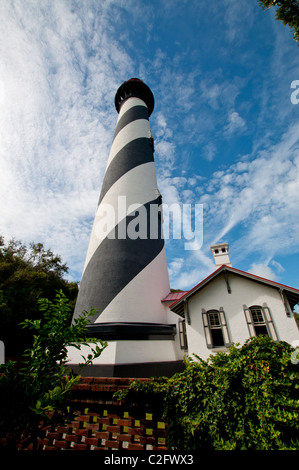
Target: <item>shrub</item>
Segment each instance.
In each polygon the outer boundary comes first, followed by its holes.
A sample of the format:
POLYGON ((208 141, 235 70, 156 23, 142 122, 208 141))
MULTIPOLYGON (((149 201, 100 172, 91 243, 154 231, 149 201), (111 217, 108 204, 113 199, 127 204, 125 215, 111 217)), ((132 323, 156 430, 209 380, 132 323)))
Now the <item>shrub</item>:
POLYGON ((169 449, 195 451, 207 449, 214 450, 266 450, 299 449, 299 426, 298 365, 292 364, 291 359, 293 348, 285 342, 276 343, 268 337, 259 336, 249 340, 241 347, 235 344, 230 347, 228 353, 221 352, 210 356, 206 362, 195 356, 196 360, 186 357, 184 371, 169 378, 154 378, 150 383, 133 382, 128 391, 119 394, 119 398, 133 398, 136 393, 150 394, 163 404, 163 416, 167 424, 167 440, 169 449))
MULTIPOLYGON (((40 423, 46 424, 63 420, 67 413, 66 404, 72 388, 80 379, 80 375, 67 371, 68 351, 68 346, 74 346, 80 349, 81 345, 86 343, 86 326, 90 321, 90 317, 95 311, 85 312, 70 325, 71 304, 61 290, 53 302, 46 299, 40 299, 39 304, 42 318, 35 320, 26 320, 21 324, 25 328, 29 328, 35 332, 32 347, 25 351, 21 365, 11 361, 0 366, 0 446, 12 449, 17 448, 25 438, 36 446, 41 430, 40 423)), ((94 358, 99 356, 107 344, 96 339, 88 338, 88 343, 96 343, 87 358, 83 358, 82 367, 92 362, 94 358)))

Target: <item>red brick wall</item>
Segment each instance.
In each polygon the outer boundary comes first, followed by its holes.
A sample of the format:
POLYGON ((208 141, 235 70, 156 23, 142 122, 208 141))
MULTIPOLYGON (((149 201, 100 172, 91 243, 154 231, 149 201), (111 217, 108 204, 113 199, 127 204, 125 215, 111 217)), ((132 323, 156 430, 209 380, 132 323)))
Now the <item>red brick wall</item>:
POLYGON ((74 387, 72 397, 69 403, 70 409, 74 418, 62 426, 47 429, 45 437, 39 441, 39 449, 50 450, 166 450, 166 425, 161 418, 161 412, 155 404, 144 401, 129 405, 124 402, 117 401, 113 396, 114 392, 128 386, 131 379, 115 378, 82 378, 81 383, 74 387))

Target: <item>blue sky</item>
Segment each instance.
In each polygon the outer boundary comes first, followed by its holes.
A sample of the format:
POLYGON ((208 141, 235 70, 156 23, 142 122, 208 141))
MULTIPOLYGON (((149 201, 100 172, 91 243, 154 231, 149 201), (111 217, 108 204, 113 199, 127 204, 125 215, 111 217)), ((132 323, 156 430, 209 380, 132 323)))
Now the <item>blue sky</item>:
POLYGON ((229 242, 231 263, 235 267, 299 289, 299 105, 291 102, 292 82, 299 79, 298 45, 293 40, 291 30, 276 20, 274 10, 263 11, 256 0, 155 0, 149 1, 127 0, 48 0, 0 0, 0 201, 0 231, 7 240, 13 237, 24 242, 40 242, 62 257, 69 267, 68 279, 80 281, 95 212, 117 117, 114 105, 115 92, 122 82, 132 77, 139 77, 149 85, 155 95, 155 109, 149 121, 155 140, 155 157, 159 187, 165 204, 203 204, 203 244, 199 250, 185 251, 183 241, 167 239, 166 246, 171 286, 185 290, 191 288, 215 269, 210 248, 211 243, 229 242))

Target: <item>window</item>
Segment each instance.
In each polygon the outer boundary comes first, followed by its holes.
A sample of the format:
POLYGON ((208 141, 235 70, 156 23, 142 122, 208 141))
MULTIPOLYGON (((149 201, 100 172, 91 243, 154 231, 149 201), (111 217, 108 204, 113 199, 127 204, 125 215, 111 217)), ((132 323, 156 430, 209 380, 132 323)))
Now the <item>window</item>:
POLYGON ((250 334, 253 338, 253 336, 263 335, 271 337, 275 341, 277 341, 277 337, 276 333, 269 308, 265 302, 263 306, 255 305, 248 308, 246 305, 243 306, 248 326, 250 334))
POLYGON ((182 350, 187 350, 188 348, 187 340, 186 327, 185 320, 179 320, 179 325, 178 323, 179 331, 180 346, 182 350))
POLYGON ((261 307, 252 307, 249 309, 251 314, 253 325, 255 331, 255 335, 264 335, 269 336, 266 324, 261 307))
POLYGON ((208 319, 210 326, 211 333, 213 346, 215 347, 224 346, 224 341, 223 337, 221 324, 219 314, 220 313, 216 311, 214 312, 208 312, 208 319))
POLYGON ((202 310, 203 320, 204 329, 208 348, 214 348, 226 346, 226 348, 230 344, 224 311, 221 307, 219 310, 210 310, 206 312, 203 308, 202 310))

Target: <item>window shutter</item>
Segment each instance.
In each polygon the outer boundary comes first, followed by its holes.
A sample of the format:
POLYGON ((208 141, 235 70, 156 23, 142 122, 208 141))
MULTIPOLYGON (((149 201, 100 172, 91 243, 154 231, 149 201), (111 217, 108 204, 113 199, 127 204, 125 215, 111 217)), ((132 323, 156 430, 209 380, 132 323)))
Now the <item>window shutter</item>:
POLYGON ((282 302, 283 302, 286 314, 288 317, 292 317, 292 311, 288 300, 284 290, 283 289, 279 289, 280 294, 281 296, 282 302))
POLYGON ((184 311, 185 317, 187 320, 188 325, 191 325, 191 319, 189 313, 189 308, 188 301, 187 298, 184 302, 184 311))
POLYGON ((207 346, 208 348, 212 348, 212 341, 210 332, 208 319, 207 314, 205 309, 202 309, 202 313, 204 330, 206 339, 207 346))
POLYGON ((278 341, 277 335, 275 329, 271 315, 270 310, 266 303, 263 303, 263 307, 264 318, 266 323, 268 327, 268 330, 270 335, 274 341, 278 341))
POLYGON ((219 309, 220 318, 222 329, 223 337, 225 346, 228 347, 230 346, 230 342, 229 337, 227 325, 225 315, 225 313, 222 306, 219 309))
POLYGON ((255 332, 254 327, 252 323, 252 319, 251 314, 249 308, 245 305, 243 305, 243 309, 245 314, 246 319, 249 331, 251 337, 253 337, 255 336, 255 332))
POLYGON ((182 350, 186 350, 188 349, 187 344, 187 340, 186 327, 185 320, 179 320, 178 327, 179 325, 179 332, 180 346, 182 350))

